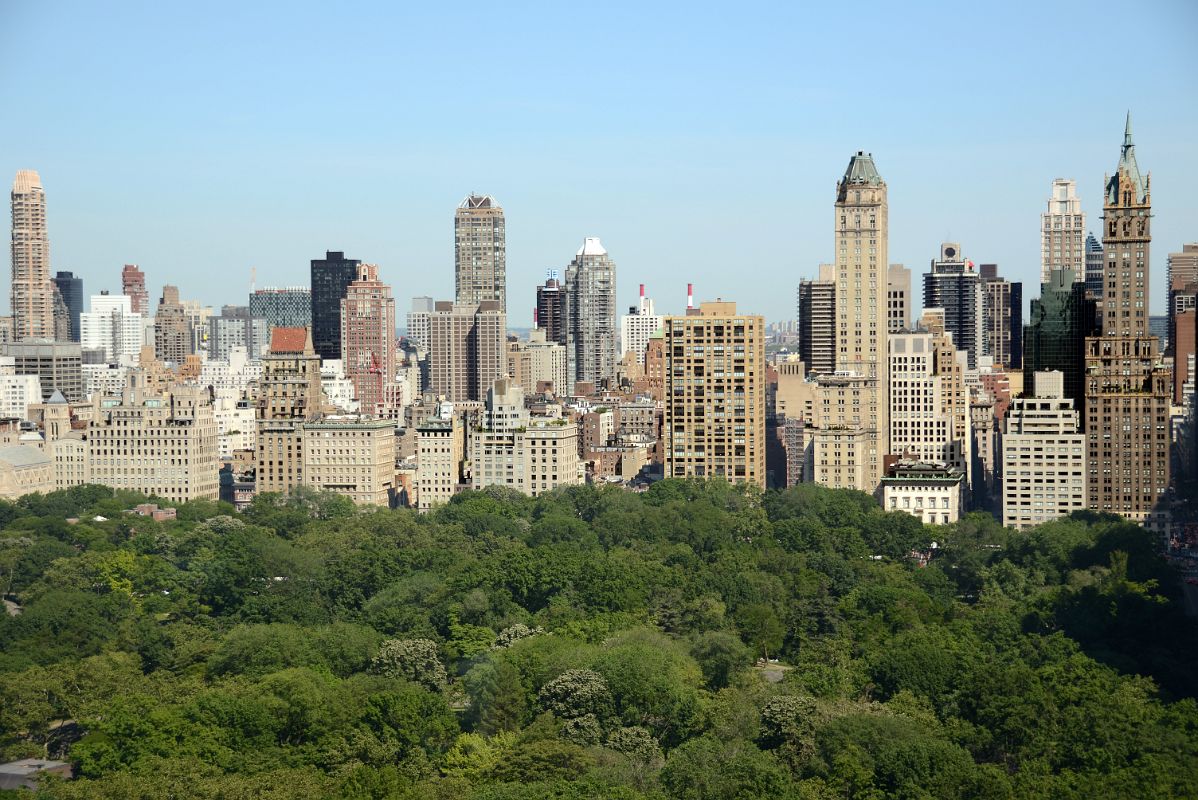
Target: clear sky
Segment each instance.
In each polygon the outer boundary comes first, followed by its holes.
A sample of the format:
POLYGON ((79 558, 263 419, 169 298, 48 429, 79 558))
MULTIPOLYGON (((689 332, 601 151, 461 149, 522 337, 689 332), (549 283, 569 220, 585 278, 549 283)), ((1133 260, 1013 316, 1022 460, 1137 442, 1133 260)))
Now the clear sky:
POLYGON ((548 268, 563 269, 586 236, 599 236, 618 264, 620 306, 631 305, 642 281, 665 313, 682 309, 688 280, 701 300, 723 297, 774 320, 793 317, 796 284, 831 258, 834 187, 853 151, 870 150, 890 190, 890 260, 912 267, 915 286, 941 241, 960 241, 966 256, 1025 283, 1025 298, 1039 293, 1039 220, 1054 177, 1076 177, 1091 229, 1098 231, 1103 176, 1117 165, 1126 109, 1132 110, 1139 165, 1153 174, 1152 308, 1161 312, 1166 254, 1198 235, 1198 2, 807 3, 568 3, 36 2, 0 0, 0 176, 7 181, 22 167, 40 171, 47 193, 53 268, 82 275, 86 294, 119 289, 121 264, 140 263, 154 298, 164 282, 207 304, 245 303, 253 266, 259 285, 308 285, 308 260, 331 248, 379 265, 404 314, 412 295, 453 296, 453 209, 471 191, 495 195, 507 213, 509 325, 529 325, 536 286, 548 268))

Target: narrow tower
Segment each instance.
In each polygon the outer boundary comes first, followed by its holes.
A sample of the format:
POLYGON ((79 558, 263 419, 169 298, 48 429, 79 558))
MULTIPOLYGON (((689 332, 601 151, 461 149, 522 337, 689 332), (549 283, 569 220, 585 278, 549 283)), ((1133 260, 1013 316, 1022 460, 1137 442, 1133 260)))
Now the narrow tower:
POLYGON ((13 341, 19 341, 26 338, 54 339, 55 334, 54 301, 54 287, 51 279, 49 245, 46 220, 46 200, 39 174, 32 170, 21 170, 16 174, 11 195, 12 228, 11 233, 11 305, 13 317, 13 341))
POLYGON ((475 306, 484 301, 497 301, 499 312, 506 313, 505 212, 493 197, 470 194, 459 206, 455 214, 455 302, 462 305, 475 306))

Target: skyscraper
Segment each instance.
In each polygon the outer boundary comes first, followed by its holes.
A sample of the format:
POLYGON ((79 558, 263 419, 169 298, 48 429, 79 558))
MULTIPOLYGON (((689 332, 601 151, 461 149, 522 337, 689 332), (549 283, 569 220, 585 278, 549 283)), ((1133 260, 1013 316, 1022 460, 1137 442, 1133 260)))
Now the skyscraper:
POLYGON ((956 243, 942 243, 939 259, 931 261, 931 270, 924 275, 923 308, 943 308, 946 330, 952 335, 955 346, 968 354, 968 365, 971 370, 977 367, 977 356, 982 355, 985 342, 985 299, 980 275, 975 269, 973 263, 962 255, 960 245, 956 243))
POLYGON ((345 258, 344 251, 326 251, 325 259, 311 259, 311 312, 313 345, 317 354, 323 359, 339 359, 341 355, 341 302, 350 283, 356 279, 360 260, 345 258))
POLYGON ((571 392, 578 381, 589 381, 597 385, 604 379, 614 376, 617 359, 616 326, 616 266, 598 238, 588 236, 565 271, 568 374, 571 392))
POLYGON ((178 287, 165 284, 155 316, 155 356, 159 361, 177 364, 182 364, 186 356, 192 352, 192 326, 186 309, 180 299, 178 287))
POLYGON ((815 280, 804 280, 800 282, 798 292, 798 342, 799 356, 805 365, 808 374, 824 374, 833 372, 836 368, 836 265, 822 264, 819 268, 819 278, 815 280))
POLYGON ((1072 400, 1075 410, 1085 399, 1085 339, 1095 328, 1095 303, 1088 296, 1084 284, 1076 281, 1073 270, 1053 270, 1049 282, 1042 285, 1040 298, 1031 300, 1030 320, 1024 331, 1024 389, 1027 396, 1041 396, 1044 389, 1036 385, 1037 374, 1052 372, 1061 373, 1063 396, 1072 400))
POLYGON ((1104 258, 1102 245, 1091 233, 1086 235, 1085 246, 1085 274, 1084 281, 1086 289, 1086 295, 1091 299, 1097 301, 1102 299, 1103 290, 1104 258))
POLYGON ((1184 244, 1181 251, 1168 254, 1166 284, 1166 314, 1168 319, 1167 332, 1168 345, 1165 350, 1167 354, 1176 355, 1174 344, 1176 337, 1174 332, 1177 294, 1191 294, 1186 288, 1191 284, 1198 284, 1198 243, 1184 244))
POLYGON ((68 333, 70 341, 80 342, 80 317, 83 306, 83 283, 81 278, 75 277, 71 271, 59 271, 53 280, 59 295, 62 299, 67 311, 69 327, 68 333))
POLYGON ((722 477, 733 483, 749 482, 765 488, 765 385, 764 322, 761 316, 737 314, 735 302, 706 302, 697 309, 688 309, 686 316, 668 316, 663 319, 666 361, 665 380, 665 476, 670 477, 722 477))
POLYGON ((887 253, 888 212, 887 188, 870 155, 859 150, 851 159, 838 185, 834 213, 836 250, 835 276, 836 374, 817 379, 811 419, 803 440, 809 443, 809 480, 837 488, 853 488, 873 494, 878 489, 883 473, 883 458, 888 452, 889 429, 887 395, 888 266, 887 253))
POLYGON ((269 287, 251 292, 249 296, 249 313, 252 318, 264 319, 269 328, 282 327, 310 327, 312 310, 311 293, 310 289, 301 287, 292 287, 280 288, 269 287))
POLYGON ((144 315, 149 315, 149 298, 145 282, 145 275, 137 265, 125 264, 122 270, 122 294, 129 296, 131 303, 131 312, 144 315))
POLYGON ((970 410, 964 376, 964 353, 956 348, 945 334, 929 331, 925 329, 889 335, 889 391, 890 451, 901 459, 930 463, 941 462, 968 474, 970 470, 970 410))
POLYGON ((985 334, 984 353, 992 357, 995 363, 1011 369, 1022 368, 1023 335, 1022 298, 1022 283, 1008 281, 998 276, 996 264, 981 264, 980 269, 984 292, 984 322, 985 334))
POLYGON ((629 308, 629 313, 621 318, 621 356, 632 352, 640 365, 644 363, 645 351, 648 341, 661 327, 662 317, 655 313, 653 299, 646 297, 644 284, 640 284, 640 299, 638 305, 629 308))
POLYGON ((1100 314, 1100 335, 1086 338, 1084 423, 1088 452, 1088 508, 1115 513, 1135 521, 1156 524, 1162 521, 1160 503, 1169 484, 1169 461, 1171 374, 1160 358, 1158 339, 1149 335, 1148 323, 1150 222, 1151 218, 1150 177, 1141 174, 1136 161, 1129 113, 1117 173, 1107 177, 1103 217, 1106 264, 1100 314))
POLYGON ((81 315, 81 342, 84 348, 103 351, 105 363, 111 364, 132 365, 137 362, 143 342, 143 328, 142 315, 131 311, 131 299, 125 295, 112 295, 101 293, 90 298, 90 310, 81 315))
POLYGON ((489 300, 474 306, 464 306, 447 301, 436 301, 429 323, 429 389, 449 402, 482 401, 496 378, 502 377, 506 368, 506 317, 499 309, 497 301, 489 300))
POLYGON ((1085 280, 1084 241, 1086 228, 1085 215, 1081 208, 1081 202, 1076 193, 1076 180, 1058 178, 1053 181, 1051 196, 1048 201, 1047 210, 1041 214, 1042 253, 1041 264, 1041 283, 1049 283, 1051 269, 1069 269, 1073 271, 1074 279, 1080 282, 1085 280))
POLYGON ((38 173, 32 170, 17 171, 11 194, 12 229, 11 234, 11 304, 13 319, 13 341, 29 338, 54 340, 55 336, 54 303, 54 288, 50 273, 50 257, 46 215, 46 197, 38 173))
POLYGON ((358 278, 348 286, 341 310, 341 357, 345 374, 354 384, 356 396, 364 413, 378 415, 378 410, 386 401, 386 387, 396 382, 396 332, 395 305, 390 286, 379 280, 377 265, 363 264, 358 267, 358 278))
POLYGON ((496 300, 500 312, 506 314, 506 278, 505 219, 503 209, 493 197, 471 194, 461 202, 455 214, 455 303, 474 306, 484 301, 496 300))
POLYGON ((545 330, 547 340, 564 346, 567 340, 566 323, 566 305, 565 292, 557 276, 557 270, 551 270, 544 284, 537 287, 537 327, 545 330))
POLYGON ((233 348, 245 348, 248 358, 259 359, 269 344, 269 332, 271 328, 263 318, 253 316, 247 306, 222 306, 220 316, 210 316, 206 321, 207 326, 208 358, 212 361, 228 361, 233 348))
POLYGON ((272 330, 269 351, 264 355, 257 410, 258 444, 256 482, 256 492, 285 492, 302 483, 304 455, 303 422, 316 420, 321 413, 324 400, 320 373, 320 357, 315 353, 309 329, 277 327, 272 330))

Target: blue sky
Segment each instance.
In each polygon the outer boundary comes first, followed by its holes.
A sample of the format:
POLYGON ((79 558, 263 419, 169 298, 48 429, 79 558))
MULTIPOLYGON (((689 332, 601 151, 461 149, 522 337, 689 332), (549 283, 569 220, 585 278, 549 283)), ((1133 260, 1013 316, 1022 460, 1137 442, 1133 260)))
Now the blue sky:
POLYGON ((774 320, 793 316, 795 285, 831 257, 834 185, 855 150, 871 151, 890 189, 890 260, 911 266, 916 284, 942 240, 961 241, 965 255, 1029 284, 1039 281, 1039 217, 1054 177, 1076 177, 1091 227, 1098 231, 1102 179, 1117 163, 1125 110, 1132 109, 1139 162, 1153 177, 1152 306, 1161 311, 1166 254, 1198 236, 1198 2, 1145 2, 582 4, 552 3, 51 3, 0 0, 0 176, 9 181, 18 168, 39 169, 47 190, 53 267, 82 275, 86 293, 119 289, 121 264, 141 264, 152 296, 167 282, 206 304, 244 303, 254 266, 258 285, 308 285, 308 260, 332 248, 378 264, 405 312, 411 295, 453 296, 452 210, 471 191, 494 194, 507 211, 509 324, 526 325, 546 268, 563 269, 586 236, 600 236, 617 263, 621 307, 633 303, 641 281, 665 312, 681 310, 688 280, 701 300, 721 296, 774 320))

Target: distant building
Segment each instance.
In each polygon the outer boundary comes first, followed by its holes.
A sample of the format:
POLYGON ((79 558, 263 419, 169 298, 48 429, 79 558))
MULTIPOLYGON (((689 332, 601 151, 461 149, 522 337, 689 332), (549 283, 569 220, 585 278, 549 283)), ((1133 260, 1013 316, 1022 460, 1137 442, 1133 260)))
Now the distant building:
POLYGON ((506 367, 506 319, 496 301, 485 301, 476 306, 464 306, 439 300, 430 319, 429 370, 431 391, 451 402, 481 401, 496 378, 502 376, 506 367))
POLYGON ((318 490, 332 492, 348 497, 356 503, 387 507, 393 503, 395 488, 395 440, 396 422, 392 420, 334 416, 303 423, 303 484, 318 490))
POLYGON ((893 454, 904 460, 944 463, 967 474, 970 469, 970 414, 964 376, 964 353, 956 348, 946 335, 923 330, 892 334, 889 338, 889 395, 890 447, 893 454))
POLYGON ((621 355, 632 353, 639 364, 643 365, 648 340, 661 329, 662 317, 655 313, 653 300, 645 296, 645 286, 641 283, 639 304, 629 308, 629 313, 621 317, 621 355))
POLYGON ((616 324, 616 265, 598 238, 587 237, 565 272, 567 335, 568 378, 572 388, 577 382, 591 382, 598 387, 604 379, 614 377, 617 359, 616 324))
POLYGON ((63 302, 67 313, 69 341, 80 342, 80 318, 83 308, 83 283, 81 278, 75 277, 71 271, 59 271, 53 280, 57 291, 63 302))
POLYGON ((312 323, 312 310, 311 289, 298 287, 277 288, 268 287, 251 292, 249 296, 249 317, 265 320, 268 328, 283 327, 310 327, 312 323))
POLYGON ((155 358, 160 361, 173 364, 182 364, 187 356, 194 352, 191 325, 188 312, 180 298, 178 287, 165 284, 155 316, 154 329, 155 358))
POLYGON ((55 342, 46 340, 28 340, 21 342, 11 342, 2 346, 3 354, 14 358, 14 372, 18 375, 36 375, 40 379, 43 400, 48 400, 55 390, 60 390, 69 402, 80 402, 84 400, 82 373, 82 352, 80 343, 55 342))
POLYGON ((22 170, 16 173, 11 194, 11 305, 13 321, 13 340, 18 341, 28 338, 54 340, 56 335, 54 308, 55 290, 50 271, 50 253, 47 229, 47 217, 45 192, 38 173, 32 170, 22 170))
POLYGON ((54 492, 55 486, 54 464, 52 457, 36 447, 25 445, 0 446, 0 498, 14 500, 24 495, 37 492, 42 493, 54 492))
POLYGON ((462 471, 465 454, 465 443, 466 429, 460 414, 456 414, 452 404, 442 403, 437 406, 434 415, 419 422, 417 426, 417 461, 416 484, 417 508, 424 512, 448 502, 463 487, 462 471))
POLYGON ((1035 375, 1039 396, 1012 399, 1002 436, 1002 523, 1007 527, 1025 529, 1086 508, 1086 438, 1079 428, 1079 414, 1072 399, 1064 396, 1064 375, 1058 372, 1042 372, 1035 375))
POLYGON ((835 326, 836 300, 835 267, 831 265, 819 265, 819 280, 805 280, 800 282, 798 306, 799 344, 799 355, 805 364, 808 374, 832 373, 836 367, 836 330, 835 326))
POLYGON ((407 315, 406 322, 407 339, 420 350, 427 351, 430 343, 430 332, 431 318, 435 305, 433 298, 426 296, 412 297, 411 309, 407 315))
POLYGON ((143 343, 143 316, 132 311, 131 298, 125 295, 112 295, 101 293, 90 298, 90 310, 81 315, 81 345, 85 350, 102 350, 104 363, 114 365, 119 364, 129 366, 137 362, 143 343))
POLYGON ((523 388, 530 394, 537 391, 539 386, 545 383, 550 384, 555 393, 564 393, 568 390, 566 355, 566 348, 554 341, 547 341, 545 329, 535 328, 529 331, 528 341, 509 342, 507 353, 507 373, 515 383, 523 388))
POLYGON ((321 358, 315 353, 309 329, 303 328, 279 328, 272 330, 269 352, 263 356, 263 372, 258 398, 257 425, 257 464, 256 475, 257 491, 283 493, 303 483, 303 422, 318 419, 322 412, 323 398, 321 387, 321 358))
POLYGON ((503 209, 492 196, 472 194, 462 201, 455 213, 454 227, 455 237, 455 302, 460 305, 473 306, 489 301, 495 302, 500 313, 506 314, 506 274, 505 219, 503 209))
POLYGON ((705 302, 685 315, 664 317, 665 387, 664 453, 666 477, 722 477, 733 483, 754 483, 765 489, 766 480, 764 319, 758 315, 738 315, 735 302, 705 302))
POLYGON ((357 278, 357 269, 361 262, 356 259, 347 259, 342 251, 326 251, 325 259, 312 259, 310 263, 311 273, 311 302, 312 338, 316 353, 323 359, 337 359, 341 357, 341 303, 351 282, 357 278))
POLYGON ((1022 283, 1005 280, 997 275, 997 265, 983 264, 980 268, 985 297, 984 308, 984 324, 985 332, 984 353, 992 358, 994 363, 1013 369, 1022 368, 1023 340, 1023 313, 1022 283))
POLYGON ((132 312, 148 316, 150 312, 149 297, 146 287, 144 272, 136 265, 126 264, 122 270, 122 294, 130 297, 132 312))
POLYGON ((1049 283, 1052 269, 1069 269, 1077 282, 1083 282, 1086 276, 1085 245, 1086 217, 1081 207, 1081 202, 1076 193, 1076 180, 1057 178, 1053 182, 1052 188, 1046 211, 1041 214, 1041 232, 1042 248, 1040 283, 1049 283))
POLYGON ((208 317, 208 355, 210 360, 227 361, 233 348, 244 348, 251 359, 259 359, 269 343, 270 324, 264 319, 253 317, 249 308, 242 306, 223 306, 221 315, 208 317))
POLYGON ((889 467, 881 481, 883 508, 888 511, 901 511, 916 517, 926 524, 935 525, 948 525, 958 520, 961 512, 966 481, 964 471, 945 465, 901 461, 889 467))
POLYGON ((1063 396, 1073 399, 1075 410, 1082 404, 1084 395, 1085 339, 1096 325, 1094 302, 1087 299, 1084 284, 1077 282, 1072 270, 1054 270, 1050 281, 1042 286, 1040 298, 1032 300, 1030 321, 1025 330, 1024 353, 1024 390, 1031 396, 1039 395, 1040 390, 1035 383, 1036 373, 1055 371, 1063 374, 1063 396))
POLYGON ((888 331, 893 333, 911 329, 912 298, 911 270, 900 264, 889 264, 887 274, 887 307, 888 331))
POLYGON ((565 346, 567 341, 566 301, 565 290, 557 276, 557 270, 551 270, 549 276, 543 285, 537 287, 537 327, 545 330, 547 340, 565 346))
POLYGON ((347 287, 345 296, 341 302, 341 357, 346 375, 353 383, 361 411, 373 416, 382 416, 381 410, 388 398, 387 387, 395 385, 397 364, 395 339, 396 335, 395 303, 391 294, 391 287, 380 280, 377 265, 361 264, 358 268, 358 277, 347 287))
POLYGON ((957 348, 967 352, 969 369, 977 368, 978 357, 984 353, 985 339, 985 297, 980 274, 975 270, 973 262, 963 257, 958 243, 943 243, 941 247, 940 258, 932 261, 930 272, 924 274, 923 309, 943 308, 946 331, 950 333, 957 348))
POLYGON ((1091 233, 1086 235, 1085 244, 1085 268, 1084 279, 1086 298, 1100 302, 1103 296, 1104 263, 1104 254, 1101 242, 1091 233))

